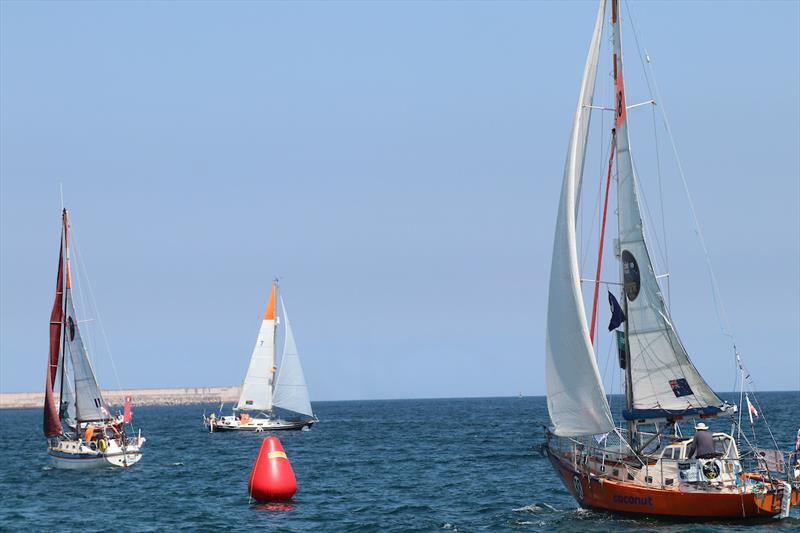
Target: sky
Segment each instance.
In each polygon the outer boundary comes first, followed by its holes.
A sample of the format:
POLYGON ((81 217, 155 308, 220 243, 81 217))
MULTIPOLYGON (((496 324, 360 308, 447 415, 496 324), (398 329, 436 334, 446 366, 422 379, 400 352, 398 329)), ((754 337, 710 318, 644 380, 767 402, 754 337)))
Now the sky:
MULTIPOLYGON (((279 276, 313 400, 526 395, 544 395, 544 338, 551 249, 568 136, 597 5, 593 2, 0 2, 0 391, 42 390, 60 233, 60 184, 71 216, 84 300, 77 300, 101 383, 105 388, 237 385, 242 382, 273 277, 279 276)), ((713 388, 727 392, 734 382, 731 341, 722 333, 704 260, 659 111, 665 107, 738 348, 760 390, 800 390, 800 3, 788 2, 635 2, 622 10, 628 104, 650 99, 639 57, 648 50, 663 101, 630 111, 634 156, 653 222, 647 229, 667 245, 660 273, 669 272, 671 314, 691 357, 713 388)), ((597 253, 593 212, 603 172, 609 122, 599 111, 594 120, 584 185, 581 258, 586 277, 592 277, 597 253)), ((598 362, 610 390, 618 389, 618 372, 609 358, 608 311, 601 305, 598 362)), ((596 102, 608 104, 609 66, 605 46, 596 102)), ((617 268, 608 240, 603 279, 615 279, 617 268)))

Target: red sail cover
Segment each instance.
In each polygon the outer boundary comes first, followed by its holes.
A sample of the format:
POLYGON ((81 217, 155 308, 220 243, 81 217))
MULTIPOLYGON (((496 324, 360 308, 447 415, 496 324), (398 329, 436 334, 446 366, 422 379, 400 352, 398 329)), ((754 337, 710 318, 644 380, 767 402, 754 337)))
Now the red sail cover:
POLYGON ((43 423, 45 437, 52 437, 57 436, 62 432, 62 428, 59 417, 59 411, 55 403, 54 390, 55 379, 57 373, 63 317, 62 297, 63 289, 63 241, 59 253, 58 273, 55 299, 50 318, 50 343, 47 370, 43 423))

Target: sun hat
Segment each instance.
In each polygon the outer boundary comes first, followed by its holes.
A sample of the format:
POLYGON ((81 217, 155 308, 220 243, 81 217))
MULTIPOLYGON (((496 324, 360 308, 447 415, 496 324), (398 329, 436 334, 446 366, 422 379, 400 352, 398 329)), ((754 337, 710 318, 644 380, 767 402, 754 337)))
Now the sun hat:
POLYGON ((708 426, 702 422, 699 422, 695 427, 696 430, 707 430, 708 428, 708 426))

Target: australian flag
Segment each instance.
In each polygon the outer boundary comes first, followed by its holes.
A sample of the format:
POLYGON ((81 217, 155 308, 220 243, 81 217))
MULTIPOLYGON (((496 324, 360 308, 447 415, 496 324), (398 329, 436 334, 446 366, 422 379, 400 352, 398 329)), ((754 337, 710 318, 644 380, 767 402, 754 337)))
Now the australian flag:
POLYGON ((626 321, 626 316, 617 300, 609 290, 608 295, 608 300, 610 305, 611 311, 611 317, 610 322, 608 328, 609 331, 612 331, 620 326, 624 322, 626 321))

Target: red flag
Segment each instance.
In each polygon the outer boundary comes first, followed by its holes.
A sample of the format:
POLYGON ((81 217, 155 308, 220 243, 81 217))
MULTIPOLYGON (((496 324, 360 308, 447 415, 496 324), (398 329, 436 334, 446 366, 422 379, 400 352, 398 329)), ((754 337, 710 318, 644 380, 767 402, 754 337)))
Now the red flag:
POLYGON ((124 406, 124 412, 123 417, 124 423, 129 423, 132 419, 132 399, 130 396, 126 396, 124 406))
POLYGON ((759 415, 757 411, 750 401, 748 396, 746 394, 745 397, 748 407, 748 412, 750 419, 751 424, 753 424, 753 416, 754 414, 757 419, 759 415))

